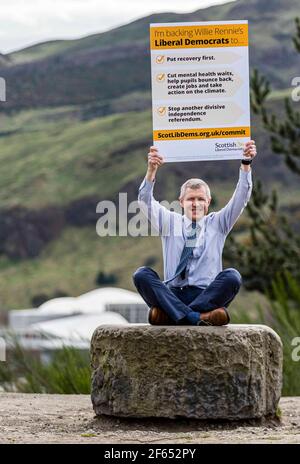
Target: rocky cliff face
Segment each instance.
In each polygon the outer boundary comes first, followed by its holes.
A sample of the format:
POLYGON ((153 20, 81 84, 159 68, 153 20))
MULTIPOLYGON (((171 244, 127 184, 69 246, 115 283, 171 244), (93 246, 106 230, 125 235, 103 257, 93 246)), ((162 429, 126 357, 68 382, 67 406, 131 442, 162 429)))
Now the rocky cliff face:
POLYGON ((0 252, 13 259, 22 259, 33 258, 39 255, 45 246, 51 241, 57 238, 64 228, 68 226, 73 226, 78 227, 96 224, 98 217, 96 214, 96 206, 99 199, 95 197, 86 197, 75 201, 64 207, 46 207, 40 210, 31 210, 19 207, 0 211, 0 252))

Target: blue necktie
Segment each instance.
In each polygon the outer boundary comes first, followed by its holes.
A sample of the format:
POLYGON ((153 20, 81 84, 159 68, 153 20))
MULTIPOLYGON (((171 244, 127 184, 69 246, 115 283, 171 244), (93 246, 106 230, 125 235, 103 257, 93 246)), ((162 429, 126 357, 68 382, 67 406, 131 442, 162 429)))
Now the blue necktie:
POLYGON ((183 249, 182 252, 179 263, 176 269, 175 274, 172 278, 169 279, 164 281, 165 285, 171 281, 176 277, 181 274, 181 278, 184 279, 188 260, 191 256, 195 247, 197 234, 196 225, 197 225, 195 221, 193 221, 192 224, 192 231, 190 235, 188 235, 183 249))

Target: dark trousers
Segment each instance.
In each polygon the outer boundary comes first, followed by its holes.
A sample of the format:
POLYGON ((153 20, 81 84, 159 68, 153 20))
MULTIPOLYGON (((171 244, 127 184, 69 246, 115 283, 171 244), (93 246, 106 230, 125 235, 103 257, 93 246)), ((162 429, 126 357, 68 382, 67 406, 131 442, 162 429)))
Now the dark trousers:
POLYGON ((235 268, 228 268, 220 272, 213 281, 205 288, 200 288, 195 286, 177 287, 169 287, 160 280, 159 276, 154 270, 149 267, 144 266, 137 269, 133 275, 133 281, 138 291, 148 306, 158 306, 167 313, 170 318, 177 324, 184 322, 186 316, 190 311, 199 312, 206 312, 221 307, 227 308, 238 292, 240 288, 242 281, 240 273, 235 268))

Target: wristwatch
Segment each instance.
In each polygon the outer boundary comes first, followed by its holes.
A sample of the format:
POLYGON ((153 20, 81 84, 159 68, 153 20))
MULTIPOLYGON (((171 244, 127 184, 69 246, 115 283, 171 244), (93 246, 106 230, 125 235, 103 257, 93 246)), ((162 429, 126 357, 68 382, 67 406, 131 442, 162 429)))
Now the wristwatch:
POLYGON ((250 165, 252 163, 253 159, 242 159, 241 163, 245 165, 250 165))

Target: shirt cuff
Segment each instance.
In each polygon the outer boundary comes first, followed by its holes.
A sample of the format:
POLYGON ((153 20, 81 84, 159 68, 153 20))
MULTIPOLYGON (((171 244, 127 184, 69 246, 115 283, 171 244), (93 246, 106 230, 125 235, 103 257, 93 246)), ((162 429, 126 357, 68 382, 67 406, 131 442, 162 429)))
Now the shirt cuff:
POLYGON ((155 179, 152 181, 147 180, 146 177, 145 177, 142 182, 139 188, 139 191, 143 189, 145 189, 147 191, 151 191, 153 188, 155 183, 155 179))

